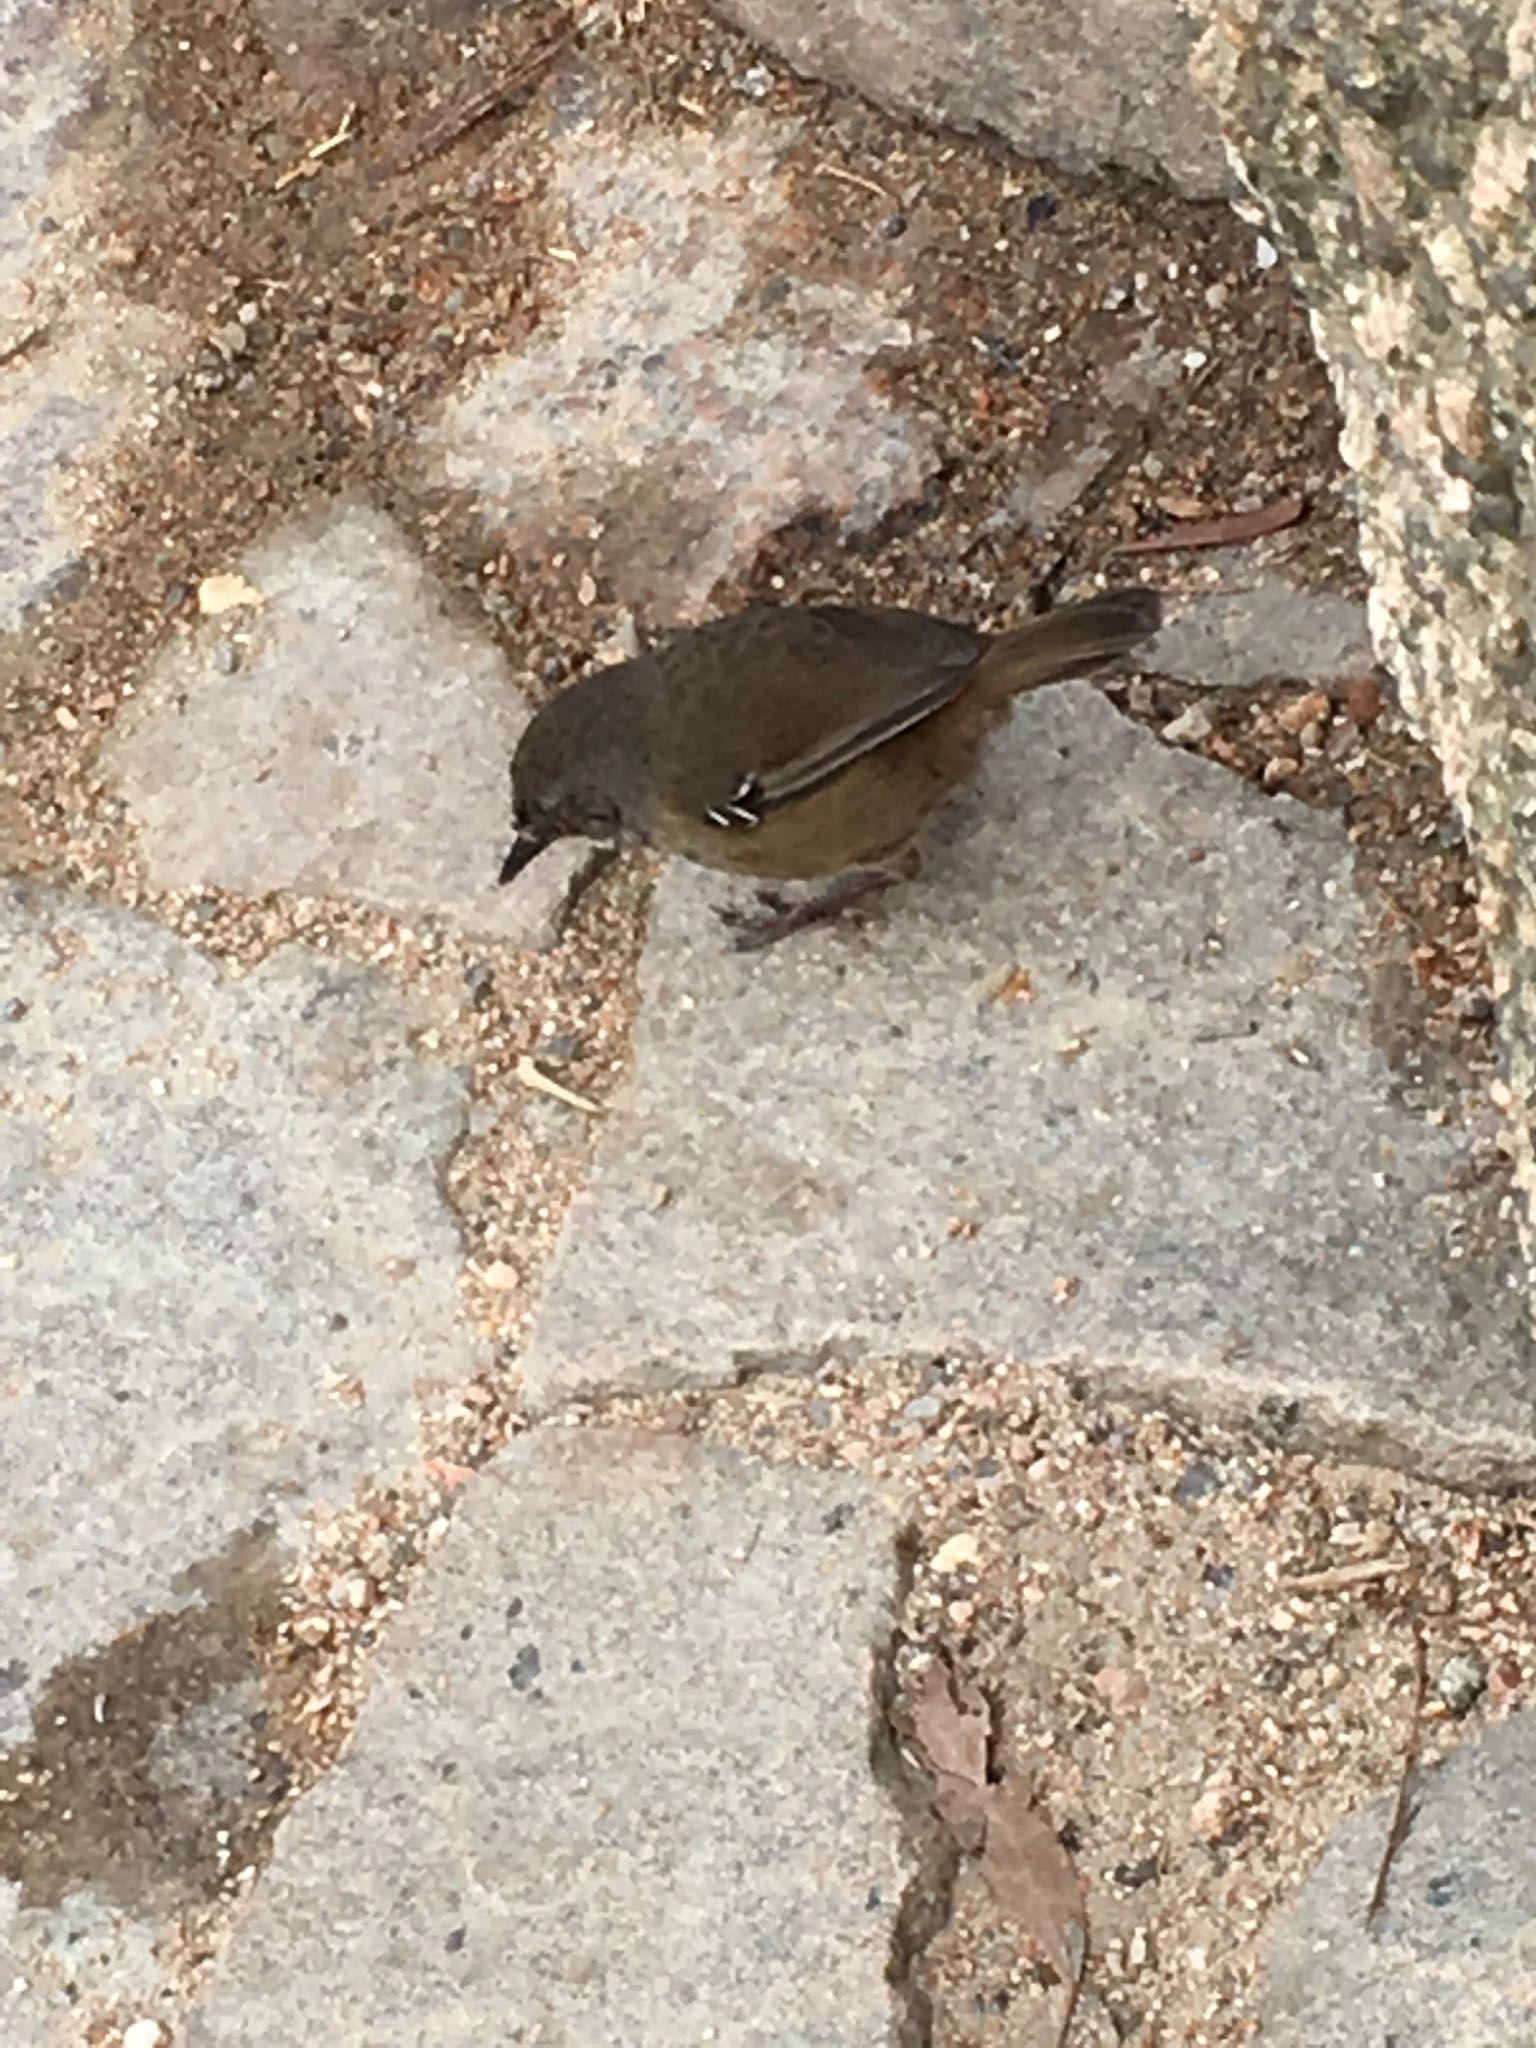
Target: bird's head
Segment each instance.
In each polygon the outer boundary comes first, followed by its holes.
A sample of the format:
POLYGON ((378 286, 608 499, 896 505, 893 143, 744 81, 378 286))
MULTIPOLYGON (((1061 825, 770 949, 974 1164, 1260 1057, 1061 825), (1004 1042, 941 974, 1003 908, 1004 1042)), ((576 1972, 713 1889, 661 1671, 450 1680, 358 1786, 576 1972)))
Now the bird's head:
POLYGON ((579 683, 542 708, 526 726, 511 763, 513 841, 503 860, 498 879, 507 884, 549 846, 561 838, 577 836, 612 844, 628 836, 626 818, 614 786, 613 766, 616 734, 604 731, 594 714, 592 694, 579 683))

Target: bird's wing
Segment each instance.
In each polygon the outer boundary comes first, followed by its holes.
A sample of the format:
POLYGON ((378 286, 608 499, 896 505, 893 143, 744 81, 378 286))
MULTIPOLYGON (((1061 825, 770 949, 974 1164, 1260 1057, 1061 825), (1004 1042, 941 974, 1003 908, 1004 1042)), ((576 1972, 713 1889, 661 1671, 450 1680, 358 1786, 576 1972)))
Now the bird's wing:
POLYGON ((948 704, 970 680, 970 669, 943 674, 882 715, 858 719, 833 732, 774 769, 746 773, 717 816, 712 810, 713 821, 728 826, 754 824, 773 810, 826 786, 854 761, 870 753, 948 704))
POLYGON ((703 816, 725 829, 749 828, 770 812, 824 787, 856 761, 929 717, 956 697, 973 678, 981 642, 967 630, 919 613, 823 605, 766 609, 717 622, 691 638, 693 647, 714 657, 695 672, 708 675, 715 729, 728 731, 737 750, 725 775, 715 758, 707 785, 691 777, 703 816))

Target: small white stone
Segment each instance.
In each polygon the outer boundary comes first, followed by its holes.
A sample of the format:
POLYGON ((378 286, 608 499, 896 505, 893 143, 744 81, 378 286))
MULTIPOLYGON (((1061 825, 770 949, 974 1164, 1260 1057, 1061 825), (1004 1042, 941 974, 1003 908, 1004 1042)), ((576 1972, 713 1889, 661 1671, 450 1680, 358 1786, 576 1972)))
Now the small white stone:
POLYGON ((1208 707, 1197 701, 1186 708, 1161 729, 1161 737, 1172 744, 1190 744, 1208 738, 1214 730, 1214 719, 1208 707))
POLYGON ((133 2022, 125 2029, 122 2039, 122 2048, 162 2048, 168 2037, 159 2022, 152 2018, 142 2018, 133 2022))
POLYGON ((1275 267, 1279 260, 1279 253, 1277 248, 1267 236, 1261 234, 1256 238, 1255 249, 1255 260, 1259 269, 1265 271, 1275 267))
POLYGON ((932 1562, 934 1570, 944 1573, 951 1573, 964 1568, 976 1568, 980 1561, 980 1550, 975 1536, 968 1532, 959 1532, 947 1540, 934 1555, 932 1562))

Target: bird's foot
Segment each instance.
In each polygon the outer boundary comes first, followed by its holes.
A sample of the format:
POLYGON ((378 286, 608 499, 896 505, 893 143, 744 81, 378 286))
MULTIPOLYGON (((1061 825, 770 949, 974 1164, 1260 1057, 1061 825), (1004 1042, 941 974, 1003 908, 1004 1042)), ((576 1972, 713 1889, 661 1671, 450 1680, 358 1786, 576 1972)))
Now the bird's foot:
POLYGON ((759 913, 728 905, 716 913, 732 932, 732 949, 739 952, 762 950, 799 931, 834 920, 850 909, 882 893, 901 877, 879 870, 858 870, 845 876, 820 893, 793 903, 776 890, 758 890, 759 913))
POLYGON ((793 913, 796 907, 779 889, 759 888, 753 892, 759 909, 755 911, 741 905, 717 906, 715 913, 720 922, 733 929, 754 927, 771 919, 778 919, 793 913))

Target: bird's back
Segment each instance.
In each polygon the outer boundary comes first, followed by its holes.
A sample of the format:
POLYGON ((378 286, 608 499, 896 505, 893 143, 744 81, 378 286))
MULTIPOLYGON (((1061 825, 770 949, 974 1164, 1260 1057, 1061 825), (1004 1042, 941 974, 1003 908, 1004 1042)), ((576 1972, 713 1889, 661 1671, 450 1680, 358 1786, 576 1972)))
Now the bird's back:
POLYGON ((886 856, 940 800, 951 779, 967 771, 985 718, 928 717, 922 706, 964 693, 985 643, 969 629, 917 612, 873 607, 756 607, 679 635, 657 651, 656 723, 650 750, 657 805, 656 836, 671 849, 710 866, 783 879, 817 876, 886 856), (839 737, 899 726, 916 713, 923 727, 880 746, 878 769, 835 777, 752 824, 722 827, 717 818, 737 791, 835 747, 839 737))
POLYGON ((836 730, 894 719, 946 677, 960 683, 974 667, 984 643, 969 629, 915 611, 831 606, 757 607, 679 634, 656 653, 663 715, 652 745, 652 764, 666 798, 672 805, 704 811, 718 801, 731 772, 769 774, 821 744, 836 730))

